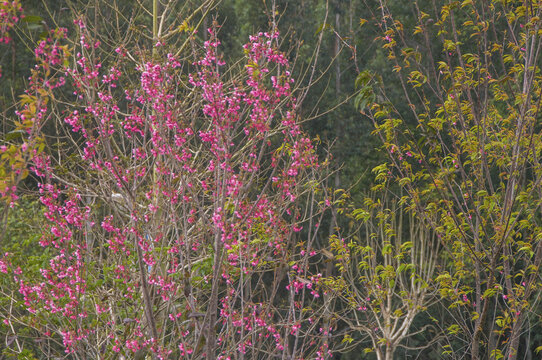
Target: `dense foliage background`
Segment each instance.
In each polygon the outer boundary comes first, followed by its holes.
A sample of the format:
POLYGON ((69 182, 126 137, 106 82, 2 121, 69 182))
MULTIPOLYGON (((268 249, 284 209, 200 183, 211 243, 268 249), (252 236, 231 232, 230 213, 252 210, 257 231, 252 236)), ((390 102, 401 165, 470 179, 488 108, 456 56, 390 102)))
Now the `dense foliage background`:
POLYGON ((245 0, 162 0, 62 1, 28 0, 1 2, 0 102, 2 111, 0 174, 1 215, 0 244, 0 359, 171 359, 338 359, 536 359, 542 346, 541 324, 542 142, 540 133, 542 4, 537 1, 500 0, 480 1, 245 0))

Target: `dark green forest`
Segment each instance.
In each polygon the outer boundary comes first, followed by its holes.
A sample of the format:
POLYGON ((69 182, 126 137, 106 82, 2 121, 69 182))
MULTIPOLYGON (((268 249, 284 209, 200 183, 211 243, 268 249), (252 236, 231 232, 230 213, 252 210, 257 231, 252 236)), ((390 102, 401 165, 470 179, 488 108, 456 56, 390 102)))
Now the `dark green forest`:
POLYGON ((378 359, 538 359, 542 348, 542 71, 542 3, 538 0, 413 0, 16 0, 0 2, 0 321, 0 359, 378 359))

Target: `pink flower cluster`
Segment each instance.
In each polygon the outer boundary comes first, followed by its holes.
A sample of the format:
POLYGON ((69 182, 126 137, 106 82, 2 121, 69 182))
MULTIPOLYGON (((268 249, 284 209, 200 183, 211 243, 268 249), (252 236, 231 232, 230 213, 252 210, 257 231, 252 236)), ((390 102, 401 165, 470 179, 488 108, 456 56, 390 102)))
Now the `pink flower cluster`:
POLYGON ((12 40, 8 32, 25 16, 22 14, 23 10, 19 0, 13 0, 11 1, 4 1, 0 2, 0 43, 8 43, 12 40))

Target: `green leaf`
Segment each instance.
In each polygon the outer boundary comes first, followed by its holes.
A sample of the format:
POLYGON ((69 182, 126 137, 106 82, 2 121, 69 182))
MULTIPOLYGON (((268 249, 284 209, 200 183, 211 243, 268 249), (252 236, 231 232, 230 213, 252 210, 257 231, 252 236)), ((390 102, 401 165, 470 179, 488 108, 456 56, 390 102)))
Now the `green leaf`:
POLYGON ((368 70, 366 70, 359 73, 355 80, 355 85, 356 89, 361 88, 368 86, 374 75, 368 70))
POLYGON ((373 90, 370 86, 364 86, 358 93, 355 98, 354 101, 354 105, 357 110, 360 111, 366 108, 370 103, 374 102, 375 98, 375 96, 373 90))
POLYGON ((5 135, 5 141, 10 141, 21 138, 25 133, 25 131, 21 130, 13 130, 5 135))
POLYGON ((326 23, 320 25, 315 33, 315 35, 317 35, 322 31, 323 31, 327 30, 333 27, 330 24, 326 23))
POLYGON ((43 22, 43 18, 41 16, 33 15, 25 15, 25 17, 21 20, 24 22, 30 24, 40 24, 43 22))
POLYGON ((449 334, 457 334, 462 329, 459 326, 459 325, 454 324, 450 326, 449 325, 448 330, 447 328, 449 334))

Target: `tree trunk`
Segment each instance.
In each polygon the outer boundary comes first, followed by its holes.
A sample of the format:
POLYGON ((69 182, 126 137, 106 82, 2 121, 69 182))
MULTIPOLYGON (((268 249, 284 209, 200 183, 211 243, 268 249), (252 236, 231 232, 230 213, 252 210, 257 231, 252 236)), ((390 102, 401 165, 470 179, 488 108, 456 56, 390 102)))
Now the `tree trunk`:
POLYGON ((385 360, 393 360, 393 356, 395 351, 395 346, 391 345, 387 345, 386 347, 385 360))
POLYGON ((213 274, 211 295, 208 308, 206 314, 203 334, 204 333, 206 337, 206 360, 216 360, 215 352, 216 348, 216 331, 215 327, 217 319, 218 301, 218 295, 221 273, 220 273, 222 257, 222 243, 220 233, 218 230, 215 236, 215 255, 213 267, 213 274))
POLYGON ((512 327, 512 331, 510 337, 510 344, 505 358, 509 360, 516 360, 517 358, 520 338, 523 327, 523 314, 516 315, 514 323, 512 327))

